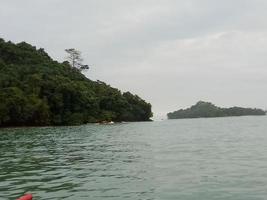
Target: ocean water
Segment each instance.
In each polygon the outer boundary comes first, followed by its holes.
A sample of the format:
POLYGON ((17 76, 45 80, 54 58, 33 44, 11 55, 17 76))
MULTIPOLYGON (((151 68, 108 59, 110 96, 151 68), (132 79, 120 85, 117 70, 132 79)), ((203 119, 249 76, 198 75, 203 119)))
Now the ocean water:
POLYGON ((101 200, 218 200, 260 200, 267 199, 267 117, 244 117, 174 120, 154 122, 130 123, 110 125, 90 125, 67 127, 19 128, 0 129, 0 199, 13 200, 27 192, 32 193, 36 200, 74 200, 84 199, 101 200))

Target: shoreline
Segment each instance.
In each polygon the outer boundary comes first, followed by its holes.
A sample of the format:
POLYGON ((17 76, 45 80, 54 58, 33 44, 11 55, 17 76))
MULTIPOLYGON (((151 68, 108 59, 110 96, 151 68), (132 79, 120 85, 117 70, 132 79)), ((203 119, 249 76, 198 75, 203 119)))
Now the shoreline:
POLYGON ((182 119, 180 120, 185 119, 209 119, 224 118, 228 118, 235 117, 233 118, 242 117, 262 117, 267 116, 267 114, 263 115, 249 115, 233 116, 225 116, 209 117, 198 117, 182 118, 167 118, 167 120, 178 120, 182 119))
POLYGON ((149 120, 147 121, 130 121, 114 122, 113 123, 107 122, 109 123, 95 122, 82 124, 74 125, 47 125, 41 126, 43 125, 38 126, 36 125, 32 125, 26 126, 28 125, 18 126, 0 126, 0 130, 3 129, 14 129, 19 128, 17 129, 24 128, 43 128, 60 127, 73 127, 89 125, 109 125, 126 124, 130 123, 147 122, 153 122, 153 120, 149 120))

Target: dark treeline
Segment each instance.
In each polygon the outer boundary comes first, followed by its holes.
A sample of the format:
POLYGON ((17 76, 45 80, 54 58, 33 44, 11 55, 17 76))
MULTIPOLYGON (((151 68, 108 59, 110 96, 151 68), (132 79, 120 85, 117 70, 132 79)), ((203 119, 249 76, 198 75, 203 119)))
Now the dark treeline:
POLYGON ((185 109, 181 109, 177 111, 171 113, 167 113, 168 119, 172 119, 193 118, 200 118, 217 117, 238 116, 261 115, 265 115, 266 113, 265 111, 260 109, 244 108, 239 107, 223 108, 218 107, 208 102, 199 101, 198 103, 189 108, 185 109))
POLYGON ((74 68, 67 62, 60 63, 51 59, 44 49, 39 49, 24 42, 16 44, 0 39, 0 126, 31 126, 54 125, 67 125, 82 124, 90 122, 109 121, 147 121, 152 117, 151 106, 139 97, 128 92, 122 93, 117 89, 111 87, 103 82, 97 81, 92 81, 86 78, 78 69, 74 68))

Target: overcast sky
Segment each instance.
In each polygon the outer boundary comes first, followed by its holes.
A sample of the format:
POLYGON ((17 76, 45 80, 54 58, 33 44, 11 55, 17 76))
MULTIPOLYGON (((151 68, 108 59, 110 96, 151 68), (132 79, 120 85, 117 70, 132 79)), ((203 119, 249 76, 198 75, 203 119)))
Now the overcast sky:
POLYGON ((104 81, 117 88, 137 94, 152 104, 156 116, 165 115, 167 112, 190 106, 200 100, 210 101, 219 106, 239 106, 267 108, 267 0, 261 0, 22 0, 0 0, 0 37, 16 42, 25 41, 38 47, 42 47, 55 59, 63 62, 65 55, 64 48, 75 48, 81 51, 86 64, 94 66, 85 74, 91 79, 104 81))

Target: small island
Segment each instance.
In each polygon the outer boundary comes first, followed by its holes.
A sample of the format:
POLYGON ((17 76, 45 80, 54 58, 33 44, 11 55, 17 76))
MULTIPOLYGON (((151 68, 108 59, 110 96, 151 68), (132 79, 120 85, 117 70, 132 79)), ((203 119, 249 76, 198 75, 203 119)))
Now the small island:
POLYGON ((220 117, 241 116, 263 115, 266 115, 266 111, 262 110, 263 109, 249 108, 236 107, 226 108, 220 108, 209 102, 199 101, 199 102, 189 108, 185 109, 181 109, 167 114, 168 119, 174 119, 195 118, 205 118, 220 117))
MULTIPOLYGON (((54 60, 41 48, 39 49, 25 42, 15 44, 11 42, 7 42, 0 38, 0 127, 13 126, 36 126, 59 125, 75 125, 98 122, 145 121, 149 121, 152 116, 151 108, 151 104, 140 98, 140 97, 129 92, 122 92, 101 81, 93 81, 89 79, 80 71, 89 67, 86 65, 80 65, 80 69, 73 67, 70 62, 66 61, 61 63, 54 60)), ((67 49, 71 53, 77 53, 72 49, 67 49)))

